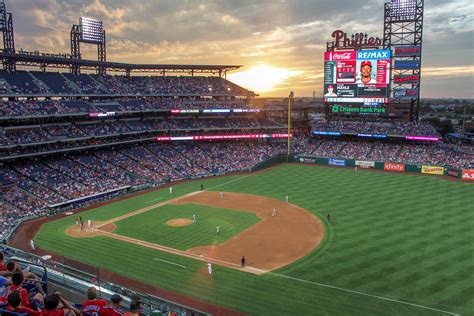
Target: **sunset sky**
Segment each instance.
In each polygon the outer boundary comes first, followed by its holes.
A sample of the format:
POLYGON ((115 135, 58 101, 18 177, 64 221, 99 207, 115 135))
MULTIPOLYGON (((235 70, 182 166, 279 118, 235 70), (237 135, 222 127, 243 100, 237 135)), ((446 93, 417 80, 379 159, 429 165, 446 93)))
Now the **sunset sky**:
MULTIPOLYGON (((326 42, 331 40, 331 33, 338 28, 348 33, 363 32, 382 39, 383 25, 383 4, 387 1, 377 0, 339 0, 335 1, 309 0, 149 0, 5 0, 8 12, 13 12, 16 48, 54 53, 70 52, 69 35, 72 24, 77 24, 80 16, 104 20, 107 36, 107 60, 112 61, 143 63, 223 64, 244 65, 242 69, 233 73, 228 78, 264 96, 285 96, 293 89, 296 96, 312 96, 313 90, 318 95, 322 95, 323 58, 326 42)), ((471 0, 425 0, 421 97, 443 97, 474 98, 474 27, 473 18, 474 6, 471 0)), ((95 58, 96 50, 81 45, 86 58, 95 58)))

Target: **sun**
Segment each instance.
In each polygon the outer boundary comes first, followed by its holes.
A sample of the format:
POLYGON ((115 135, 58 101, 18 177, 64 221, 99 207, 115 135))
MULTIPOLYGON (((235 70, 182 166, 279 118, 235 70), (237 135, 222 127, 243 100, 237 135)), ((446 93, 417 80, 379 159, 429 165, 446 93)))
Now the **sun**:
POLYGON ((278 68, 264 64, 255 66, 245 71, 230 74, 226 77, 231 81, 243 87, 258 93, 267 92, 274 90, 279 85, 289 78, 303 73, 300 71, 289 70, 285 68, 278 68))

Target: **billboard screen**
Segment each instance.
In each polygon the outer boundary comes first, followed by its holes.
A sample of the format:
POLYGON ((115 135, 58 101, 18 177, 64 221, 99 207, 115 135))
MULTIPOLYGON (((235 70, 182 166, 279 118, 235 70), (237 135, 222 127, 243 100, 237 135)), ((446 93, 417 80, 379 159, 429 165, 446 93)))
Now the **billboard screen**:
POLYGON ((376 105, 380 105, 387 102, 389 95, 390 74, 391 50, 357 50, 340 52, 336 51, 329 52, 325 52, 324 77, 324 98, 325 102, 349 103, 363 103, 371 106, 376 105))

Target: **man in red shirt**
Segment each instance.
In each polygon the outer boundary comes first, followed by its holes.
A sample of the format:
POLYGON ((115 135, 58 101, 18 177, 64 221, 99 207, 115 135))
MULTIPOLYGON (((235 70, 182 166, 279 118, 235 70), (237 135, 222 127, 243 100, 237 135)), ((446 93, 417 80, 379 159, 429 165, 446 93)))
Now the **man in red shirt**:
POLYGON ((2 252, 0 252, 0 272, 3 271, 4 271, 4 253, 2 252))
POLYGON ((107 301, 103 299, 97 299, 97 291, 95 287, 90 287, 87 291, 87 296, 88 300, 85 300, 82 304, 83 312, 86 312, 93 316, 97 316, 106 305, 108 305, 107 301))
POLYGON ((100 313, 101 316, 122 316, 125 314, 124 311, 120 310, 120 305, 122 301, 122 297, 118 294, 114 294, 111 298, 111 303, 103 308, 100 313))
POLYGON ((44 316, 80 316, 80 311, 63 298, 60 292, 56 292, 47 296, 44 301, 45 306, 42 312, 44 316))
POLYGON ((8 296, 8 305, 6 308, 6 310, 22 314, 28 314, 28 316, 40 316, 42 315, 41 311, 36 311, 30 308, 22 306, 20 293, 17 291, 12 291, 8 296))

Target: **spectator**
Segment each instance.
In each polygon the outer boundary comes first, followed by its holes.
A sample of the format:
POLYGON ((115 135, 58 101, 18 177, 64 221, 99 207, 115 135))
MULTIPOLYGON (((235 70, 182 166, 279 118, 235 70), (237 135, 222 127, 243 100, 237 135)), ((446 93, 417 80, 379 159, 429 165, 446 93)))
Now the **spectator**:
POLYGON ((107 305, 107 301, 103 299, 98 299, 97 296, 97 291, 95 287, 89 287, 86 294, 87 294, 87 300, 85 300, 82 304, 83 312, 86 312, 92 315, 98 315, 102 312, 103 308, 107 305))
POLYGON ((120 310, 121 303, 123 299, 122 298, 119 294, 113 294, 111 297, 111 302, 103 308, 101 315, 102 316, 120 316, 124 315, 124 311, 120 310))
POLYGON ((29 316, 41 316, 42 314, 41 310, 35 310, 25 306, 23 306, 20 292, 16 291, 12 291, 8 296, 8 305, 6 308, 6 310, 21 314, 26 314, 29 316))
POLYGON ((43 316, 79 316, 80 312, 77 308, 73 307, 68 301, 63 298, 61 292, 56 292, 49 295, 45 298, 44 303, 43 316))

